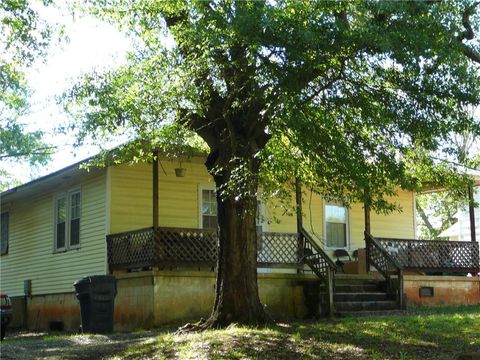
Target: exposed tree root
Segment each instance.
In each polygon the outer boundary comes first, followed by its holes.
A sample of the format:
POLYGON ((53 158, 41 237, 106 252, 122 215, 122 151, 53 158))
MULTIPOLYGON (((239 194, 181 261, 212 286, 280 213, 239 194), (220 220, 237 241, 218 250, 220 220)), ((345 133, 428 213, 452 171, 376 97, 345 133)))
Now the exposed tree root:
POLYGON ((242 325, 256 327, 263 327, 271 325, 275 323, 271 316, 264 311, 263 315, 255 319, 244 320, 236 321, 228 321, 224 319, 220 319, 220 317, 214 314, 208 319, 201 318, 198 322, 194 323, 188 323, 178 328, 175 333, 177 335, 186 334, 196 332, 200 332, 208 330, 217 329, 223 329, 233 325, 242 325))

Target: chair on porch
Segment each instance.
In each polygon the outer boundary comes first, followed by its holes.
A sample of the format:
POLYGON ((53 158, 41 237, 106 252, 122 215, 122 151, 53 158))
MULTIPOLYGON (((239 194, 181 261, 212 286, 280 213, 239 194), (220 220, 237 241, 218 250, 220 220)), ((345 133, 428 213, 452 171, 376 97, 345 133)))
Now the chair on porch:
POLYGON ((334 255, 337 259, 335 263, 342 271, 343 272, 345 272, 343 267, 345 263, 345 261, 342 261, 341 258, 348 258, 348 261, 352 261, 350 256, 348 252, 344 249, 337 249, 335 250, 334 251, 334 255))

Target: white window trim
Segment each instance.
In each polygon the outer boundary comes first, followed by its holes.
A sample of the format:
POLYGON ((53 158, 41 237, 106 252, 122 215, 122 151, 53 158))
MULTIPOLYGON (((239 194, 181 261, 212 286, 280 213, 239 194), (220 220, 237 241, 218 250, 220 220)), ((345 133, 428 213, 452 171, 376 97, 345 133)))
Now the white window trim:
MULTIPOLYGON (((212 190, 216 192, 216 188, 215 185, 211 184, 199 184, 198 187, 198 219, 199 229, 203 229, 203 224, 202 203, 203 199, 202 198, 202 191, 205 190, 212 190)), ((261 200, 260 199, 262 211, 262 232, 268 232, 268 223, 267 219, 268 213, 268 207, 267 207, 265 202, 261 200)))
POLYGON ((351 240, 350 236, 351 232, 350 226, 351 226, 350 212, 348 207, 346 207, 340 203, 332 201, 328 202, 324 199, 323 200, 323 231, 325 242, 325 249, 333 251, 337 249, 341 249, 350 250, 351 246, 351 240), (326 223, 327 225, 326 216, 326 206, 328 205, 340 205, 345 208, 347 213, 346 218, 347 223, 346 226, 346 246, 342 247, 336 247, 328 246, 327 244, 326 223))
POLYGON ((203 190, 211 190, 216 191, 216 188, 214 184, 202 184, 198 185, 198 219, 199 229, 203 229, 203 221, 202 206, 203 202, 202 193, 203 190))
POLYGON ((256 201, 260 201, 261 209, 261 215, 260 213, 262 221, 261 225, 262 227, 262 232, 268 232, 268 208, 263 200, 258 200, 256 201))
POLYGON ((82 222, 82 212, 83 202, 81 188, 75 188, 58 194, 54 195, 54 207, 53 205, 54 212, 53 216, 54 228, 54 235, 53 252, 58 253, 65 252, 71 250, 80 249, 81 245, 81 225, 79 231, 79 243, 75 245, 71 245, 70 231, 71 221, 71 197, 73 194, 80 193, 80 226, 82 222), (65 236, 65 247, 57 247, 57 201, 62 198, 66 198, 66 203, 65 236))

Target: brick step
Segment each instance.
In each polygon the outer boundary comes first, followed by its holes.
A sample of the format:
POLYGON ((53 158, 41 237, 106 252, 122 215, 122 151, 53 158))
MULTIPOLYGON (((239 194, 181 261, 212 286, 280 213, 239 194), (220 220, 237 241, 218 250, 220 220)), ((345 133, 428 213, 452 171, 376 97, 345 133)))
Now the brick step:
POLYGON ((387 293, 383 292, 339 292, 337 291, 334 295, 334 302, 353 301, 383 301, 391 299, 387 293))
POLYGON ((398 309, 398 305, 396 301, 386 300, 384 301, 341 301, 335 303, 335 308, 338 312, 353 311, 378 311, 391 310, 398 309))

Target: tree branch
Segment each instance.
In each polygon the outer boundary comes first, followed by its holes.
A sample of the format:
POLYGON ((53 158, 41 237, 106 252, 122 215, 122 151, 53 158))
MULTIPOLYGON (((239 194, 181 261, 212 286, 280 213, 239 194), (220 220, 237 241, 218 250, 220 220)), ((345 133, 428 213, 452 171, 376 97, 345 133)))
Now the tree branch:
POLYGON ((477 6, 480 5, 480 0, 472 4, 465 9, 462 16, 462 23, 465 30, 457 36, 457 40, 461 43, 461 48, 464 54, 471 60, 480 64, 480 54, 473 49, 467 45, 463 43, 463 40, 470 40, 474 39, 475 35, 470 21, 470 17, 474 14, 477 6))
POLYGON ((425 225, 429 230, 431 234, 436 234, 438 231, 433 227, 428 218, 425 212, 418 202, 416 202, 416 208, 425 225))

